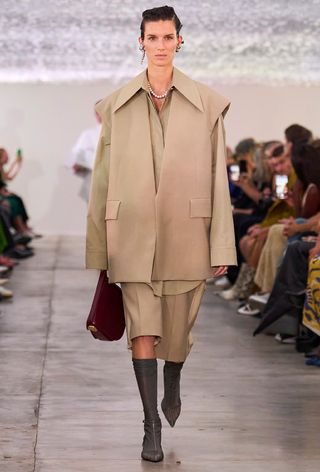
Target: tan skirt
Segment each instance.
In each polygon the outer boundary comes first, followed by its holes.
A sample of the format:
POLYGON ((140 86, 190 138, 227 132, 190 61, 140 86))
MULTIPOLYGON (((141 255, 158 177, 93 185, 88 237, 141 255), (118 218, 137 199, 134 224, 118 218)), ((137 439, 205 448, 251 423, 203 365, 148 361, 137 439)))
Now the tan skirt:
POLYGON ((192 342, 191 330, 195 322, 205 288, 205 282, 201 282, 197 287, 185 293, 174 295, 169 295, 157 296, 149 285, 142 283, 121 283, 126 321, 126 328, 129 350, 132 346, 132 339, 141 336, 155 336, 156 354, 157 358, 174 362, 184 362, 189 353, 193 343, 192 342))

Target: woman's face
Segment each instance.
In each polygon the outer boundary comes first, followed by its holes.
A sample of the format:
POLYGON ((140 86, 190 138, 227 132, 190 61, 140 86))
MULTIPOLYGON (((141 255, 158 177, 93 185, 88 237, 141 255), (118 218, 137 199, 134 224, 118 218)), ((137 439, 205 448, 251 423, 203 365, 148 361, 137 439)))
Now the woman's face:
POLYGON ((177 46, 182 43, 182 37, 177 35, 174 21, 170 20, 163 21, 161 20, 154 22, 146 22, 145 25, 144 39, 139 38, 139 41, 144 47, 148 62, 148 65, 151 65, 163 67, 172 65, 177 46))
POLYGON ((273 151, 277 148, 281 146, 281 143, 277 143, 270 145, 265 151, 265 158, 268 166, 272 174, 276 172, 276 167, 278 162, 278 158, 279 156, 274 157, 273 155, 273 151))
POLYGON ((290 157, 287 157, 284 153, 283 155, 278 157, 276 162, 275 165, 275 171, 276 173, 281 175, 285 175, 289 176, 293 169, 290 157))
POLYGON ((253 155, 249 152, 245 154, 243 154, 240 158, 239 156, 239 160, 243 160, 246 161, 247 165, 247 171, 249 175, 253 175, 252 174, 256 167, 255 163, 253 159, 253 155))

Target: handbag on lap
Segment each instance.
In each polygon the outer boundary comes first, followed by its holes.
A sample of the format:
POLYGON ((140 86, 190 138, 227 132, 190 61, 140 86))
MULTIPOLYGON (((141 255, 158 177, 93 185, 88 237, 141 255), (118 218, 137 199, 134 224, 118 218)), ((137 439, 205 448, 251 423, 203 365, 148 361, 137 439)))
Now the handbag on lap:
POLYGON ((100 274, 89 315, 86 324, 87 328, 96 339, 110 341, 119 340, 123 335, 125 328, 125 320, 121 288, 114 283, 109 284, 106 271, 104 269, 100 274))

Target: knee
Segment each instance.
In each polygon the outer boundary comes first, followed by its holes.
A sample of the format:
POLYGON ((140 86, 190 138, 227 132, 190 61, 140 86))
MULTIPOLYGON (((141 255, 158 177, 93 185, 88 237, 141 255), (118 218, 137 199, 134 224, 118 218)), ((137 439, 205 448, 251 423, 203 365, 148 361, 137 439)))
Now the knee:
POLYGON ((133 338, 132 341, 132 350, 133 358, 140 359, 151 358, 155 358, 155 350, 154 346, 155 342, 155 337, 153 336, 138 336, 140 337, 133 338))
POLYGON ((155 336, 139 336, 137 337, 132 339, 132 343, 136 346, 147 347, 152 346, 153 348, 155 340, 155 336))

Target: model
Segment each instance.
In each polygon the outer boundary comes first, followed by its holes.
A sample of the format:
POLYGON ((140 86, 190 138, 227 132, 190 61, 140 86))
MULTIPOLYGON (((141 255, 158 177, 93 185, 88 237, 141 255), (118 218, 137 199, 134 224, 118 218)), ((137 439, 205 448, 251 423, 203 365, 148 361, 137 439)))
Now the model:
POLYGON ((87 268, 108 269, 110 282, 120 282, 122 287, 128 344, 132 351, 133 365, 144 410, 144 434, 142 458, 154 462, 162 461, 161 424, 157 408, 157 358, 164 359, 164 395, 161 405, 165 418, 173 427, 181 411, 180 386, 181 370, 192 345, 191 330, 197 315, 207 278, 225 273, 227 266, 236 264, 232 216, 227 180, 223 118, 229 106, 229 101, 205 86, 192 80, 173 66, 173 60, 183 43, 180 31, 182 25, 173 8, 166 6, 143 11, 139 42, 143 58, 147 58, 147 69, 128 84, 100 102, 96 108, 102 119, 102 131, 93 173, 88 215, 87 240, 87 268))

